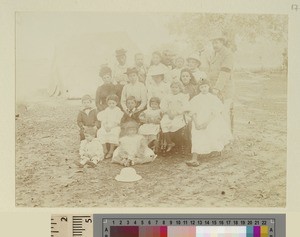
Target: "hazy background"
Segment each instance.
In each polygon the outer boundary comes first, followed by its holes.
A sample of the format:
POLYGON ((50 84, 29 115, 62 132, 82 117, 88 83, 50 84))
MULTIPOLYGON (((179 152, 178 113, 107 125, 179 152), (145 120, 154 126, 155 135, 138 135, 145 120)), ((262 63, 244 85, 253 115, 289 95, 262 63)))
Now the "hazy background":
MULTIPOLYGON (((184 21, 187 17, 190 21, 189 13, 184 16, 178 14, 110 13, 48 12, 40 13, 30 12, 24 12, 16 14, 16 72, 17 100, 30 100, 37 92, 41 93, 51 85, 56 84, 58 79, 63 82, 66 88, 72 87, 72 93, 78 95, 94 92, 96 87, 101 83, 98 73, 101 64, 107 63, 112 66, 115 62, 114 49, 122 47, 128 50, 128 63, 133 64, 133 55, 139 51, 145 54, 146 63, 149 63, 152 51, 165 47, 171 47, 179 55, 186 56, 198 49, 191 41, 191 37, 198 38, 204 37, 201 33, 190 36, 188 31, 183 33, 183 29, 197 30, 200 26, 194 20, 193 25, 184 21), (180 21, 183 25, 177 24, 176 21, 180 21), (185 17, 182 21, 181 17, 185 17)), ((287 45, 286 41, 274 41, 265 37, 259 32, 255 32, 255 42, 247 40, 237 34, 235 42, 237 46, 235 53, 235 69, 277 68, 282 64, 282 51, 287 45)), ((210 44, 206 40, 203 46, 209 50, 210 44)), ((248 24, 245 28, 254 26, 248 24)))

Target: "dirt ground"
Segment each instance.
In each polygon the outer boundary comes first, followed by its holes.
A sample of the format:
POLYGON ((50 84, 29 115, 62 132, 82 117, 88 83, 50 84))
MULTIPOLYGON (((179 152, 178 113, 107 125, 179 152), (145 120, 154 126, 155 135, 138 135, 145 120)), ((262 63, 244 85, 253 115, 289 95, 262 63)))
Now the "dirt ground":
POLYGON ((74 161, 79 159, 78 149, 79 145, 78 129, 76 123, 76 117, 81 101, 68 101, 61 98, 42 98, 37 102, 28 105, 27 110, 16 121, 16 206, 21 207, 284 207, 286 200, 286 162, 287 80, 284 74, 267 72, 261 73, 237 72, 233 75, 236 82, 236 90, 235 123, 234 131, 235 141, 231 151, 228 147, 222 157, 202 159, 200 167, 189 167, 184 163, 191 156, 158 157, 153 163, 135 166, 136 172, 144 178, 140 181, 132 183, 123 183, 115 181, 115 176, 120 173, 122 166, 115 164, 111 164, 109 160, 102 161, 95 169, 85 167, 82 172, 78 172, 78 168, 74 165, 74 161))

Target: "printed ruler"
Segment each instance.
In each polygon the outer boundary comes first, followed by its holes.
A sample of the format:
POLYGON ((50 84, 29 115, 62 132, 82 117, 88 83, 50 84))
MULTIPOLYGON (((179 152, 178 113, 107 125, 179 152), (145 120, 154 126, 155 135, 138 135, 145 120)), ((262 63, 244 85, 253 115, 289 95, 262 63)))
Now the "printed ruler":
POLYGON ((90 215, 52 215, 51 220, 51 237, 179 237, 213 237, 215 236, 222 237, 285 237, 285 214, 118 214, 92 214, 90 215))

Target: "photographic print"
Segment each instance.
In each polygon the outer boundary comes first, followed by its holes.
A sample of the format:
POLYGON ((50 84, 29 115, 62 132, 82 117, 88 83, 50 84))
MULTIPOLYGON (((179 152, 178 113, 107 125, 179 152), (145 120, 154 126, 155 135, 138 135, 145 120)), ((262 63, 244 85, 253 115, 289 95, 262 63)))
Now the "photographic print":
POLYGON ((288 15, 274 14, 177 13, 32 12, 17 12, 15 16, 16 24, 16 109, 15 120, 16 132, 15 203, 17 207, 285 207, 286 199, 288 43, 288 15))

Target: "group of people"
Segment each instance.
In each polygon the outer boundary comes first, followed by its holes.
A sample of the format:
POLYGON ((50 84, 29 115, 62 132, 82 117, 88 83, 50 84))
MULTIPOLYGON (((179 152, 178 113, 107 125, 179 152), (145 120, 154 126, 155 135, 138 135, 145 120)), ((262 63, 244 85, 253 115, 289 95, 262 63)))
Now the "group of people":
POLYGON ((209 69, 205 72, 200 70, 201 62, 199 53, 193 54, 187 58, 177 57, 174 61, 169 51, 164 51, 163 55, 159 52, 153 52, 150 67, 145 66, 143 54, 139 53, 135 55, 135 65, 131 67, 127 66, 126 50, 120 49, 116 50, 116 57, 118 64, 112 69, 106 65, 102 67, 99 74, 103 82, 96 92, 95 102, 96 108, 92 107, 92 99, 90 95, 84 95, 82 99, 83 109, 78 113, 77 121, 80 131, 80 160, 75 163, 80 167, 87 165, 95 167, 100 160, 109 159, 113 162, 126 166, 145 163, 153 161, 161 150, 167 154, 172 153, 192 154, 191 159, 185 162, 190 166, 199 166, 198 155, 218 155, 232 139, 233 117, 233 102, 232 98, 233 84, 231 76, 232 66, 232 53, 225 46, 225 38, 220 34, 212 38, 214 54, 209 62, 209 69))

